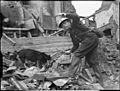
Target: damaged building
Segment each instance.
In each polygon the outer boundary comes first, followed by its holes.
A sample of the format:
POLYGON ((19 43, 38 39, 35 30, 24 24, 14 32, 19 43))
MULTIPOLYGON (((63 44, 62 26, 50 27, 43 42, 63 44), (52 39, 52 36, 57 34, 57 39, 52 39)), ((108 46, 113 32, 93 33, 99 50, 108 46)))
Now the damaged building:
POLYGON ((118 15, 119 12, 118 3, 117 3, 113 1, 114 2, 110 1, 109 2, 107 1, 103 1, 103 2, 99 10, 98 9, 95 13, 96 28, 97 28, 101 31, 105 30, 105 29, 109 28, 112 30, 110 31, 113 37, 114 41, 116 41, 118 44, 119 40, 119 26, 118 28, 119 24, 119 13, 118 15))
POLYGON ((73 6, 70 1, 36 1, 38 2, 34 1, 29 1, 27 4, 23 3, 23 6, 26 7, 27 10, 32 11, 30 12, 36 15, 36 17, 40 17, 39 20, 41 27, 42 27, 47 30, 57 30, 57 27, 55 19, 55 15, 62 12, 71 13, 72 13, 76 12, 74 7, 73 6))
MULTIPOLYGON (((104 37, 99 38, 99 42, 97 52, 96 54, 98 54, 94 60, 99 61, 98 65, 100 66, 100 71, 102 71, 103 79, 103 87, 100 83, 95 75, 96 73, 89 65, 86 61, 85 57, 80 61, 76 71, 76 75, 74 78, 64 77, 60 77, 60 72, 67 71, 71 63, 73 57, 73 53, 68 54, 64 52, 71 50, 73 44, 69 35, 58 34, 60 30, 64 29, 59 29, 56 23, 56 15, 61 12, 70 13, 77 13, 74 7, 70 1, 33 1, 31 0, 27 1, 7 1, 2 7, 2 12, 6 17, 11 16, 10 20, 11 20, 9 27, 8 25, 2 26, 3 30, 3 35, 1 39, 1 51, 3 55, 3 76, 1 79, 1 89, 4 90, 103 90, 116 89, 116 90, 120 89, 119 75, 120 71, 120 59, 119 50, 117 50, 116 45, 119 41, 119 30, 118 26, 119 21, 118 10, 118 4, 115 2, 110 1, 110 2, 103 1, 101 7, 93 14, 87 17, 81 16, 81 20, 84 25, 92 29, 95 29, 102 32, 106 33, 104 37), (44 58, 42 59, 36 59, 32 63, 31 59, 39 58, 36 52, 41 53, 44 58), (24 64, 28 67, 24 68, 20 61, 23 57, 25 60, 24 64), (41 64, 43 67, 43 69, 38 67, 38 60, 41 61, 41 64), (21 56, 21 59, 19 55, 21 50, 24 50, 23 53, 27 53, 21 56), (43 66, 42 62, 45 61, 44 60, 48 62, 43 66), (112 38, 105 37, 111 34, 112 38), (11 11, 16 13, 14 14, 9 12, 9 8, 11 11), (25 51, 28 50, 37 51, 35 52, 25 51), (27 57, 25 58, 25 55, 29 55, 27 57), (14 10, 15 7, 18 10, 14 10), (107 29, 107 32, 103 31, 107 29), (44 56, 45 52, 46 56, 44 56), (15 17, 18 16, 19 18, 15 17), (29 59, 26 58, 30 57, 29 59)), ((6 21, 9 19, 5 20, 6 21)))
MULTIPOLYGON (((21 18, 18 20, 19 25, 16 24, 14 27, 18 28, 19 27, 31 29, 30 31, 31 35, 31 36, 35 37, 33 36, 39 36, 39 33, 40 31, 53 30, 52 32, 56 31, 57 29, 58 31, 57 26, 55 18, 56 18, 55 15, 62 12, 71 13, 77 12, 75 10, 75 9, 70 1, 21 1, 17 3, 18 2, 11 1, 13 2, 9 2, 5 1, 7 2, 3 2, 1 9, 3 11, 1 11, 5 16, 9 16, 10 18, 12 15, 12 18, 10 21, 16 22, 14 21, 18 18, 17 17, 21 18), (14 15, 13 15, 7 14, 8 10, 12 10, 14 12, 19 13, 14 15), (19 8, 17 12, 16 10, 15 12, 14 7, 13 8, 9 7, 10 4, 14 6, 19 8), (36 29, 36 27, 39 27, 39 30, 36 29), (5 6, 9 5, 8 6, 8 7, 5 6), (13 18, 15 17, 16 19, 13 18)), ((15 32, 14 34, 15 35, 18 37, 19 33, 18 31, 13 31, 15 32), (15 34, 15 33, 17 32, 17 34, 15 34)), ((47 33, 50 32, 52 31, 47 31, 47 33)), ((11 31, 7 30, 9 31, 8 33, 11 31)), ((24 32, 23 35, 25 34, 24 32)))

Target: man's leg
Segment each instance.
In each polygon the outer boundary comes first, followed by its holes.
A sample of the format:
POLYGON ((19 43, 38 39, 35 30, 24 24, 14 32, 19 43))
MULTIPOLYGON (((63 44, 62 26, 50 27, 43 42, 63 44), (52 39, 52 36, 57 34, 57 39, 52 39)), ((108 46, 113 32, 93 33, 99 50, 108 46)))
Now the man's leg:
POLYGON ((74 55, 72 58, 72 60, 71 64, 68 69, 68 70, 64 72, 61 74, 62 76, 73 77, 75 76, 75 74, 77 71, 79 67, 79 65, 81 62, 81 58, 78 57, 74 55))
POLYGON ((85 56, 86 58, 86 60, 90 67, 92 67, 94 72, 95 72, 95 75, 98 79, 101 85, 103 86, 102 82, 103 84, 103 80, 102 73, 99 63, 99 56, 98 58, 99 54, 98 56, 98 50, 96 46, 92 51, 91 51, 85 56))
POLYGON ((86 38, 84 41, 83 40, 80 46, 74 53, 74 55, 72 59, 72 62, 69 68, 68 72, 65 73, 69 75, 67 76, 71 75, 69 74, 74 75, 78 67, 80 62, 81 62, 81 59, 85 56, 96 47, 97 47, 98 43, 98 38, 97 37, 93 35, 94 36, 86 38))
POLYGON ((101 86, 104 86, 103 82, 103 78, 101 70, 99 65, 93 65, 92 67, 95 73, 95 75, 98 79, 99 82, 101 86))
POLYGON ((81 63, 81 58, 74 55, 72 58, 72 62, 68 70, 68 76, 73 77, 77 71, 80 63, 81 63))

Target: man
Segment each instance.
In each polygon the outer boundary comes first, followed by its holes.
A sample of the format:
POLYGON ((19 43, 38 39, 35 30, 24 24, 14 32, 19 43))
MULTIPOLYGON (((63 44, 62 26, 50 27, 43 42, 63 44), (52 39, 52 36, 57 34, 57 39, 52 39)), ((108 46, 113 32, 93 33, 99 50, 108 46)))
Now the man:
POLYGON ((98 57, 97 53, 97 49, 99 41, 98 36, 93 32, 89 30, 91 29, 87 27, 81 23, 79 18, 81 18, 76 14, 67 14, 63 13, 58 15, 62 17, 59 21, 57 21, 59 28, 63 28, 65 30, 69 31, 70 35, 71 38, 73 43, 73 48, 67 53, 73 53, 74 55, 72 59, 72 62, 70 66, 68 71, 62 74, 63 75, 70 77, 73 77, 74 76, 77 69, 75 69, 79 66, 79 62, 80 63, 82 58, 85 57, 86 61, 89 65, 89 66, 93 68, 93 69, 96 73, 96 75, 98 78, 98 79, 102 81, 101 72, 99 67, 99 63, 97 57, 98 59, 97 55, 98 57), (80 47, 79 44, 79 43, 81 43, 80 47))

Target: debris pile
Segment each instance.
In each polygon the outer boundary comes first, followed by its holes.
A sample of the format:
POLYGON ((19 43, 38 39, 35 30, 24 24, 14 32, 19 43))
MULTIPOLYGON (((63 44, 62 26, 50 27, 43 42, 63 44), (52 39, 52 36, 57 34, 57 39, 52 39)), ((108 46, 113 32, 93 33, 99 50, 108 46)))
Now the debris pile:
POLYGON ((3 76, 1 79, 1 89, 4 90, 94 90, 113 89, 119 89, 119 78, 120 60, 120 56, 117 50, 110 45, 113 43, 108 43, 104 41, 104 46, 102 43, 103 43, 103 39, 102 42, 100 42, 99 48, 100 54, 99 55, 101 58, 102 61, 100 61, 102 66, 104 81, 104 87, 102 87, 97 81, 97 77, 96 79, 93 75, 94 73, 92 69, 90 68, 85 68, 85 62, 84 58, 82 64, 81 62, 82 67, 82 71, 77 75, 73 78, 66 77, 62 77, 60 76, 60 72, 66 71, 70 65, 71 63, 71 57, 73 57, 69 54, 65 54, 63 51, 59 51, 55 53, 52 57, 52 59, 51 63, 45 71, 41 71, 41 69, 35 66, 31 65, 30 67, 24 68, 18 68, 16 62, 9 58, 11 57, 5 53, 3 53, 3 76), (105 58, 107 59, 104 62, 102 58, 105 58), (100 55, 103 53, 105 53, 105 55, 100 55), (100 56, 105 56, 103 57, 100 56))
POLYGON ((119 89, 119 79, 120 65, 120 57, 119 50, 118 50, 115 42, 110 38, 108 38, 104 36, 104 37, 100 39, 100 43, 99 48, 100 53, 103 53, 98 56, 102 57, 99 59, 103 59, 99 61, 103 61, 101 62, 101 66, 102 66, 104 71, 106 72, 107 76, 104 81, 105 81, 105 83, 104 87, 107 89, 119 89))

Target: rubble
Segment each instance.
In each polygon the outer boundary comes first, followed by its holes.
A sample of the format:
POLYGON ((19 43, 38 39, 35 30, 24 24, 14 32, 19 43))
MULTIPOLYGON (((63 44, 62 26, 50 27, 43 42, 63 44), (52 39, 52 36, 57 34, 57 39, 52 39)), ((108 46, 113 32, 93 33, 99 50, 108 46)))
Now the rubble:
MULTIPOLYGON (((98 55, 101 57, 102 62, 101 60, 101 66, 103 71, 104 83, 104 87, 103 87, 98 83, 97 82, 97 78, 96 78, 93 76, 94 74, 93 70, 90 68, 85 68, 79 75, 74 78, 60 77, 60 72, 67 70, 67 69, 71 63, 71 57, 73 56, 64 53, 63 51, 55 52, 57 53, 52 56, 52 62, 50 67, 45 71, 43 71, 35 66, 31 66, 27 68, 22 69, 18 69, 14 62, 7 57, 3 57, 3 77, 1 81, 1 89, 4 90, 45 90, 99 90, 110 89, 114 89, 118 90, 119 88, 119 75, 120 61, 120 57, 118 51, 113 44, 114 43, 109 43, 107 44, 103 39, 100 41, 99 50, 101 53, 105 53, 104 57, 102 57, 100 56, 104 56, 101 54, 98 55), (104 46, 103 44, 104 42, 104 46), (109 72, 110 70, 110 74, 109 72), (104 73, 105 72, 107 73, 104 73)), ((84 64, 84 62, 81 63, 83 64, 82 67, 84 64)), ((80 69, 82 70, 84 67, 80 69)))
POLYGON ((60 87, 64 85, 68 82, 69 79, 68 78, 66 79, 59 79, 52 82, 57 86, 61 86, 60 87))
POLYGON ((31 67, 27 69, 22 73, 25 75, 31 77, 36 73, 39 73, 39 69, 36 67, 31 67))
MULTIPOLYGON (((65 54, 64 50, 59 50, 54 54, 50 55, 52 56, 52 60, 50 65, 47 65, 48 68, 45 70, 46 69, 41 69, 35 66, 32 66, 32 63, 29 63, 31 67, 25 68, 19 68, 18 66, 22 67, 21 63, 10 59, 9 56, 9 52, 7 53, 2 53, 3 55, 3 64, 2 62, 3 70, 3 76, 1 79, 1 90, 120 90, 120 76, 120 56, 119 52, 120 48, 120 44, 116 44, 113 40, 104 36, 100 39, 100 43, 98 47, 98 51, 99 51, 98 55, 102 73, 104 81, 103 86, 99 83, 96 81, 98 80, 94 75, 92 68, 86 68, 84 58, 79 68, 80 71, 76 75, 74 78, 66 77, 60 77, 60 73, 66 71, 70 65, 72 56, 71 54, 65 54)), ((69 40, 65 41, 63 39, 59 38, 55 39, 58 41, 54 41, 53 42, 54 38, 50 38, 53 43, 50 42, 44 37, 42 41, 40 39, 36 38, 35 40, 30 37, 31 38, 22 37, 20 33, 19 35, 21 36, 19 40, 15 37, 14 41, 10 38, 4 33, 3 32, 3 37, 1 43, 4 44, 1 49, 11 49, 16 50, 21 49, 22 45, 27 45, 23 47, 28 49, 28 45, 31 45, 33 49, 36 48, 47 49, 48 51, 48 49, 41 44, 46 44, 43 42, 46 41, 47 47, 52 47, 54 43, 58 44, 54 47, 54 49, 58 48, 58 45, 60 41, 61 43, 59 47, 61 46, 66 47, 63 44, 69 40), (7 42, 8 39, 13 45, 14 46, 10 46, 7 42), (29 42, 26 41, 28 40, 29 42), (38 40, 39 42, 36 41, 38 40), (42 48, 41 45, 43 46, 42 48)), ((10 1, 12 2, 7 2, 3 3, 2 8, 2 12, 6 17, 10 17, 10 20, 15 21, 22 23, 23 14, 22 13, 23 9, 22 5, 18 2, 10 1), (12 10, 12 12, 15 11, 14 14, 10 12, 8 12, 12 10), (5 6, 7 5, 8 7, 5 6)), ((48 22, 50 20, 45 17, 43 17, 40 12, 40 17, 36 17, 32 14, 36 27, 38 30, 42 30, 43 33, 43 29, 36 23, 39 23, 39 18, 42 19, 46 18, 47 22, 47 23, 54 25, 55 23, 53 18, 52 17, 52 22, 48 22)), ((60 10, 56 11, 58 8, 59 10, 59 8, 55 6, 60 6, 62 10, 64 8, 61 6, 64 6, 66 13, 69 5, 71 6, 72 5, 68 3, 70 2, 54 2, 55 4, 53 8, 55 8, 53 13, 56 13, 60 10), (63 3, 64 5, 61 4, 63 3)), ((59 32, 63 30, 59 29, 60 30, 49 35, 50 36, 54 35, 59 32)), ((101 24, 104 21, 100 22, 99 21, 99 16, 96 20, 99 22, 97 26, 101 24)), ((24 17, 26 17, 24 20, 28 21, 25 19, 28 18, 27 11, 24 17)), ((30 8, 32 13, 37 13, 35 7, 35 12, 30 8)), ((106 21, 106 17, 102 18, 102 19, 106 21)), ((72 12, 71 8, 67 11, 72 12)), ((114 8, 114 4, 112 4, 113 10, 114 8)), ((70 40, 70 43, 68 42, 67 44, 72 44, 70 40)), ((11 30, 10 28, 5 29, 7 30, 11 30)), ((44 23, 44 20, 40 21, 44 23)), ((40 25, 45 25, 41 23, 40 25)), ((30 36, 31 36, 29 32, 28 34, 30 36)), ((105 13, 107 16, 107 11, 106 13, 105 13)), ((56 27, 56 25, 52 27, 56 27)), ((74 8, 73 11, 75 11, 74 8)), ((50 49, 53 50, 53 48, 50 49)), ((29 11, 29 6, 28 9, 29 11)), ((110 15, 112 14, 111 12, 110 15)), ((55 15, 57 14, 52 14, 55 15)), ((114 19, 117 20, 119 19, 114 19)), ((14 28, 11 29, 13 30, 14 28)), ((21 29, 20 27, 19 30, 21 29)), ((55 30, 57 29, 52 29, 55 30)), ((46 33, 47 35, 47 30, 46 33)), ((15 32, 14 35, 16 34, 15 32)))
POLYGON ((103 69, 107 72, 107 77, 104 78, 109 78, 104 80, 105 81, 104 84, 104 89, 119 89, 119 83, 117 83, 119 80, 120 79, 114 80, 118 77, 119 79, 120 66, 120 56, 119 51, 117 47, 115 42, 111 39, 104 36, 101 40, 100 38, 100 45, 99 46, 101 50, 101 53, 104 53, 105 56, 103 57, 107 59, 103 59, 106 60, 101 64, 103 65, 103 69), (115 86, 116 83, 116 87, 115 86))

